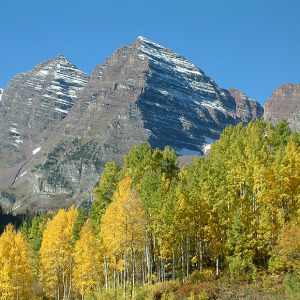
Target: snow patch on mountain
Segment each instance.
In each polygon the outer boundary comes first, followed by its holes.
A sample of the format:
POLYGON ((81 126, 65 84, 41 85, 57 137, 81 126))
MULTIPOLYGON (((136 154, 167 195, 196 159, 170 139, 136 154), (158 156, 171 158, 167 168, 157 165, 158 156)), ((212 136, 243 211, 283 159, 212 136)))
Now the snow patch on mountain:
POLYGON ((39 147, 34 150, 32 152, 33 155, 37 154, 41 149, 41 147, 39 147))
POLYGON ((137 40, 142 42, 139 48, 140 52, 139 57, 143 59, 145 55, 151 61, 159 62, 160 66, 164 68, 171 68, 177 72, 188 75, 193 75, 204 76, 204 72, 202 71, 193 64, 187 60, 182 56, 176 53, 171 50, 157 44, 145 38, 140 36, 137 40))
POLYGON ((210 152, 211 146, 216 140, 214 139, 212 139, 206 136, 204 136, 205 140, 205 143, 203 143, 202 150, 204 154, 206 154, 210 152))

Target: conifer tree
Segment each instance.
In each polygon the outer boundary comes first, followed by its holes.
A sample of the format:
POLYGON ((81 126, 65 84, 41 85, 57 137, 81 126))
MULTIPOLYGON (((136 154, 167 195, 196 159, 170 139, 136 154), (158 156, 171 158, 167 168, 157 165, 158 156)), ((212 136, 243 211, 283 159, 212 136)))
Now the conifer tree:
POLYGON ((81 208, 78 210, 78 214, 74 223, 73 230, 72 235, 73 233, 73 239, 75 243, 80 237, 80 233, 87 219, 87 216, 83 208, 81 208))
POLYGON ((32 221, 32 226, 29 228, 28 233, 28 237, 27 237, 30 247, 31 258, 31 262, 33 274, 37 279, 39 274, 40 268, 40 250, 42 242, 43 234, 47 224, 47 220, 48 220, 45 214, 41 214, 40 216, 35 216, 33 220, 32 221))
POLYGON ((94 190, 95 199, 92 204, 92 206, 89 212, 89 217, 91 220, 95 233, 98 234, 100 230, 101 218, 102 214, 104 213, 106 208, 112 201, 114 194, 118 187, 120 181, 122 177, 122 174, 118 166, 115 162, 107 162, 105 166, 105 170, 102 174, 99 182, 99 186, 95 187, 94 190))

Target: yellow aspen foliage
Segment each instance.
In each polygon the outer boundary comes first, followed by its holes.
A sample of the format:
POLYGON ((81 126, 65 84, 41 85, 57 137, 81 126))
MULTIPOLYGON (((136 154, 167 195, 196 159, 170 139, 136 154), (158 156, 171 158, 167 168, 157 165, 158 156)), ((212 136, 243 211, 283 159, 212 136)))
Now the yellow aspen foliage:
POLYGON ((300 225, 289 224, 282 229, 278 237, 278 244, 275 250, 275 254, 279 257, 280 261, 285 268, 290 271, 293 270, 300 270, 300 225))
POLYGON ((31 288, 32 280, 31 269, 29 262, 29 246, 27 243, 25 238, 21 232, 16 233, 14 226, 9 223, 0 238, 0 299, 28 299, 31 288))
MULTIPOLYGON (((123 260, 125 277, 126 278, 126 273, 131 273, 131 294, 134 286, 134 274, 137 268, 138 262, 136 259, 138 254, 143 252, 145 248, 146 222, 146 216, 142 209, 141 201, 132 185, 132 178, 126 177, 119 185, 119 189, 116 193, 112 202, 107 209, 101 220, 101 236, 104 250, 107 256, 107 260, 111 263, 110 267, 116 269, 120 260, 123 260)), ((124 299, 126 296, 126 282, 125 280, 124 289, 124 299)))
POLYGON ((76 242, 74 259, 75 261, 75 266, 73 270, 73 280, 75 285, 78 289, 83 297, 91 292, 96 292, 97 288, 97 282, 99 282, 99 269, 96 254, 97 253, 95 237, 94 238, 92 225, 90 219, 88 219, 82 228, 80 235, 80 239, 76 242))
POLYGON ((118 192, 116 192, 114 199, 103 216, 102 218, 101 235, 104 247, 111 256, 119 256, 124 254, 124 246, 127 253, 132 246, 135 251, 142 251, 144 248, 146 224, 145 215, 142 209, 140 200, 135 190, 131 186, 132 181, 131 178, 127 177, 120 183, 118 192))
POLYGON ((295 138, 292 135, 285 149, 285 155, 282 161, 281 170, 280 174, 281 176, 280 180, 282 180, 281 200, 283 207, 285 207, 285 211, 286 216, 285 218, 287 221, 291 218, 295 217, 299 217, 300 207, 300 150, 295 138))
POLYGON ((41 252, 41 282, 45 293, 50 297, 54 297, 58 299, 62 298, 64 299, 69 293, 72 286, 72 282, 71 278, 73 265, 73 249, 72 245, 74 244, 72 232, 74 223, 78 214, 77 211, 73 205, 68 211, 60 209, 57 214, 52 220, 48 222, 47 226, 43 234, 43 239, 40 252, 41 252))

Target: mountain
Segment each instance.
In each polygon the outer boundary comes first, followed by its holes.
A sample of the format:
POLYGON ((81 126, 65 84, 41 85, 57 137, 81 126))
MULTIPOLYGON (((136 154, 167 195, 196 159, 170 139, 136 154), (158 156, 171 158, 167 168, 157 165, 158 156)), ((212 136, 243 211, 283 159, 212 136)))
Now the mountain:
POLYGON ((248 124, 251 119, 258 119, 262 118, 264 114, 264 110, 257 101, 249 97, 244 93, 234 88, 229 88, 228 92, 229 91, 231 95, 235 100, 236 104, 236 115, 241 119, 244 124, 248 124))
MULTIPOLYGON (((2 192, 2 204, 6 207, 11 205, 11 201, 7 201, 7 197, 13 200, 20 197, 19 193, 9 195, 8 188, 15 188, 16 179, 19 175, 19 181, 22 181, 20 176, 27 170, 29 163, 51 134, 59 122, 64 119, 71 108, 74 104, 80 92, 89 79, 88 75, 80 71, 70 62, 61 55, 46 62, 39 64, 29 72, 16 75, 8 84, 3 93, 0 111, 0 188, 2 192), (7 195, 6 199, 3 195, 7 195)), ((31 190, 26 188, 24 194, 29 194, 31 190)))
POLYGON ((1 89, 0 87, 0 108, 2 104, 1 98, 2 100, 3 91, 2 87, 1 89))
MULTIPOLYGON (((195 154, 204 153, 211 142, 215 141, 226 126, 240 122, 246 123, 259 116, 259 104, 245 96, 233 97, 229 91, 221 88, 201 70, 178 54, 142 37, 138 37, 136 41, 127 47, 121 46, 112 55, 95 68, 87 83, 87 77, 83 80, 75 79, 76 84, 81 81, 81 91, 68 103, 73 105, 56 108, 55 104, 59 104, 56 92, 54 99, 46 108, 50 114, 48 119, 38 117, 44 110, 43 103, 37 101, 32 117, 36 122, 35 126, 44 138, 42 144, 40 138, 34 145, 35 155, 31 155, 27 173, 23 177, 23 183, 17 196, 14 189, 18 190, 19 178, 4 192, 13 194, 17 200, 13 207, 36 209, 54 208, 73 202, 79 204, 84 200, 93 200, 93 187, 98 181, 107 161, 115 161, 121 165, 125 154, 134 146, 146 141, 153 147, 163 148, 167 145, 182 154, 195 154)), ((17 89, 24 93, 27 88, 14 89, 11 81, 8 86, 10 97, 5 88, 3 99, 3 109, 7 112, 7 103, 13 101, 17 89)), ((18 129, 12 126, 18 134, 13 136, 15 140, 24 138, 18 122, 18 129)), ((33 89, 37 84, 31 79, 33 89)), ((19 99, 26 106, 26 101, 19 99)), ((17 106, 11 104, 12 109, 17 106)), ((35 76, 30 73, 30 78, 35 76)), ((63 59, 59 57, 53 60, 63 59)))
POLYGON ((286 83, 276 88, 269 99, 265 102, 264 107, 265 112, 264 115, 264 119, 271 122, 272 124, 276 124, 280 122, 283 118, 287 120, 292 130, 300 130, 300 82, 298 85, 291 83, 286 83))

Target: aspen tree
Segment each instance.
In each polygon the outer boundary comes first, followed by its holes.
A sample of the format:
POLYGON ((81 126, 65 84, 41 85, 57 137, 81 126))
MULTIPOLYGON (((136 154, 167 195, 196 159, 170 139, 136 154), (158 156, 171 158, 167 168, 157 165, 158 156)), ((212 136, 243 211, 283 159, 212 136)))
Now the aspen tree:
POLYGON ((283 183, 282 187, 281 196, 281 203, 284 208, 285 217, 285 221, 287 222, 294 218, 299 220, 300 208, 300 148, 298 145, 294 136, 291 137, 285 149, 285 154, 282 160, 281 165, 280 179, 283 183))
POLYGON ((41 281, 43 289, 47 296, 59 299, 70 299, 70 295, 72 286, 73 255, 73 226, 78 213, 74 206, 73 206, 67 211, 61 208, 53 219, 49 221, 43 235, 43 239, 41 247, 41 281))
MULTIPOLYGON (((203 157, 196 157, 189 167, 185 166, 179 174, 179 178, 180 180, 176 190, 177 200, 177 209, 174 220, 178 233, 181 232, 181 243, 186 243, 185 246, 188 258, 191 258, 191 264, 196 265, 201 272, 203 267, 204 243, 204 229, 207 219, 207 207, 202 197, 202 193, 200 185, 202 171, 201 169, 204 161, 203 157)), ((190 263, 187 259, 187 265, 190 263)), ((188 274, 188 266, 187 268, 187 276, 188 274)))
POLYGON ((140 199, 132 186, 131 187, 132 182, 131 178, 127 177, 120 183, 118 192, 116 192, 113 202, 110 204, 102 218, 101 235, 104 248, 110 262, 115 263, 113 262, 123 261, 124 283, 124 300, 126 297, 126 282, 129 273, 131 273, 131 298, 134 294, 134 283, 136 270, 138 253, 142 253, 145 248, 146 217, 142 209, 140 199))
POLYGON ((275 253, 278 257, 285 269, 289 271, 296 270, 300 274, 300 226, 292 223, 288 223, 280 232, 277 242, 278 243, 275 249, 275 253))
POLYGON ((28 299, 32 283, 31 268, 29 262, 29 246, 24 236, 20 231, 17 234, 12 224, 7 225, 5 230, 0 237, 0 299, 28 299))
POLYGON ((95 238, 93 232, 91 221, 88 219, 85 223, 80 233, 80 239, 76 241, 74 259, 75 265, 73 271, 74 284, 78 289, 82 295, 82 299, 89 293, 95 293, 97 290, 97 284, 99 281, 99 268, 96 256, 97 251, 95 238))

